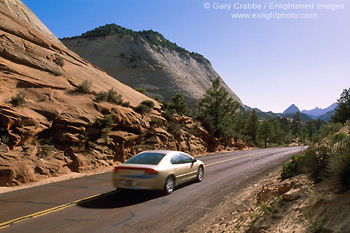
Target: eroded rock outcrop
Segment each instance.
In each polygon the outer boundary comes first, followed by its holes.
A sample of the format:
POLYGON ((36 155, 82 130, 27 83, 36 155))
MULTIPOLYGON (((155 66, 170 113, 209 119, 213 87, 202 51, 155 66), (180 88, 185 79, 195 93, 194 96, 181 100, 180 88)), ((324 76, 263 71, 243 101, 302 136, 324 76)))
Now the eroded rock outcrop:
POLYGON ((108 167, 124 161, 140 151, 150 149, 170 149, 186 151, 193 155, 202 154, 209 150, 214 151, 218 149, 219 141, 210 135, 189 117, 177 116, 167 120, 159 103, 153 100, 155 105, 150 114, 139 114, 133 109, 143 101, 151 99, 116 80, 65 47, 40 21, 20 0, 0 0, 0 186, 17 185, 71 172, 81 172, 102 167, 108 167), (113 98, 122 96, 122 103, 112 103, 99 99, 101 94, 111 93, 113 98))

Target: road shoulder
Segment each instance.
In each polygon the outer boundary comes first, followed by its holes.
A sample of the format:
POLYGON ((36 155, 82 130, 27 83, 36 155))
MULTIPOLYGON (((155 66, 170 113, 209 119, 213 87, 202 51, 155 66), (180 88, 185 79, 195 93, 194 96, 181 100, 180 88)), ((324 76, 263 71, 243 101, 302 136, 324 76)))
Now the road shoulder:
POLYGON ((270 181, 279 177, 281 170, 280 168, 275 168, 255 178, 244 184, 242 183, 238 189, 226 195, 223 201, 204 216, 197 221, 186 227, 182 232, 200 233, 207 232, 222 232, 231 231, 235 224, 237 216, 242 213, 252 210, 255 203, 256 195, 261 189, 262 186, 267 185, 270 181))

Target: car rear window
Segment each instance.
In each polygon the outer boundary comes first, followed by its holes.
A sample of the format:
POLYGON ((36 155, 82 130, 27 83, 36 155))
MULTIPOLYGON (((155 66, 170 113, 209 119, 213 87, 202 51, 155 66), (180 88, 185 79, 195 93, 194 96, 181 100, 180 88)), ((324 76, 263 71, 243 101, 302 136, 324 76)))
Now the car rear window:
POLYGON ((149 152, 146 152, 139 154, 131 158, 127 161, 126 160, 125 164, 144 164, 157 165, 166 154, 162 153, 155 153, 149 152))

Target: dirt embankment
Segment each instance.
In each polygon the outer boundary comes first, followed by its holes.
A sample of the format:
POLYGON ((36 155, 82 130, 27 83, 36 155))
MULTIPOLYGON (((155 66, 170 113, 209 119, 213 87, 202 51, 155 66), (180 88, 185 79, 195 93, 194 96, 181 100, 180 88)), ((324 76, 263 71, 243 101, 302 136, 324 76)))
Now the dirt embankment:
POLYGON ((253 182, 247 185, 241 190, 227 196, 225 200, 197 222, 189 226, 184 232, 199 232, 215 233, 222 232, 280 232, 289 233, 293 232, 297 233, 308 232, 350 232, 350 191, 340 194, 334 181, 327 181, 314 185, 304 174, 284 181, 280 180, 280 170, 277 170, 272 173, 263 177, 257 182, 253 182))

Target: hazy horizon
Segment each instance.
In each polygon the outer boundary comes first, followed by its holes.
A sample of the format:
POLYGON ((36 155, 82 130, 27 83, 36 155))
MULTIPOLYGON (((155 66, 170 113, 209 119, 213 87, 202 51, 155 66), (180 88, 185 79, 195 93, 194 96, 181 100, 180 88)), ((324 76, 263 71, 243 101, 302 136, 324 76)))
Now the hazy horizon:
POLYGON ((343 90, 350 87, 350 46, 348 42, 350 38, 350 28, 344 26, 345 22, 350 22, 349 0, 324 0, 320 1, 298 0, 287 2, 258 0, 249 2, 254 9, 237 9, 241 8, 249 8, 246 1, 220 0, 222 1, 198 0, 189 2, 184 0, 146 0, 141 2, 134 0, 104 0, 100 1, 64 0, 37 1, 22 0, 58 38, 75 36, 102 25, 113 23, 137 31, 151 29, 160 33, 167 39, 192 52, 200 53, 208 59, 217 72, 242 101, 245 105, 265 111, 282 112, 293 103, 302 110, 309 110, 317 107, 325 108, 336 102, 343 90), (254 14, 255 18, 237 19, 243 14, 254 14), (280 19, 275 17, 286 17, 280 19))

